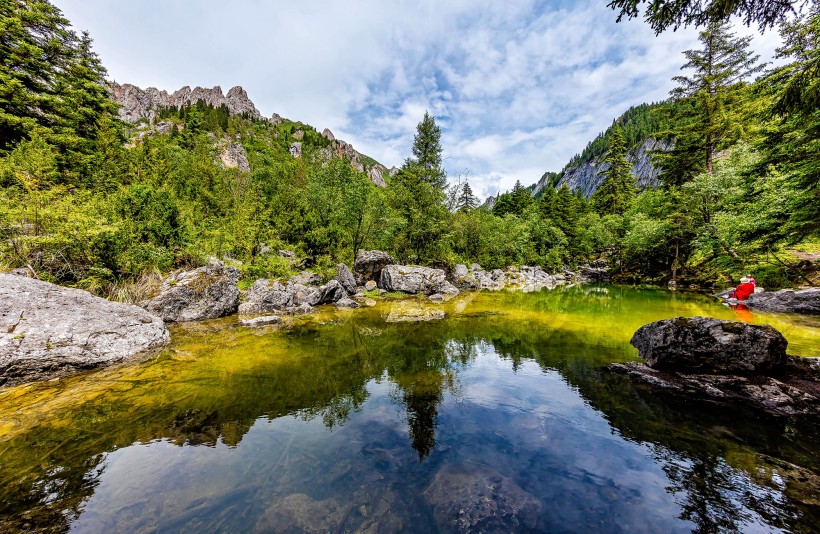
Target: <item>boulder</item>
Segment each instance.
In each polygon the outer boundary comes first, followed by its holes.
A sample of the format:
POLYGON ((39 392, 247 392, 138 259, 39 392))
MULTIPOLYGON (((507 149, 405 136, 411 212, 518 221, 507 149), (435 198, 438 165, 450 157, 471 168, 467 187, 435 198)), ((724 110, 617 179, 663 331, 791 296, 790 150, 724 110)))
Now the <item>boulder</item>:
POLYGON ((370 280, 366 282, 364 288, 368 291, 372 291, 376 289, 377 288, 377 284, 374 280, 370 280))
POLYGON ((308 302, 313 306, 324 304, 329 304, 334 303, 347 296, 346 292, 338 280, 332 280, 325 285, 320 286, 314 294, 314 302, 308 302))
POLYGON ((281 323, 281 317, 274 315, 267 316, 263 316, 250 319, 244 319, 239 321, 240 326, 252 327, 256 327, 273 325, 281 323))
POLYGON ((811 288, 799 290, 787 289, 770 292, 756 292, 749 296, 745 303, 754 309, 783 312, 790 312, 806 314, 820 314, 820 288, 811 288))
POLYGON ((345 297, 337 301, 335 305, 339 308, 347 308, 352 309, 361 307, 357 302, 347 297, 345 297))
POLYGON ((777 330, 767 325, 754 325, 705 317, 677 318, 659 321, 645 325, 636 331, 630 342, 635 347, 648 366, 656 369, 674 371, 717 374, 768 373, 780 371, 785 366, 787 341, 777 330))
POLYGON ((399 291, 414 294, 431 294, 441 292, 447 282, 444 270, 417 266, 389 265, 382 270, 379 284, 379 288, 389 291, 399 291))
POLYGON ((537 498, 523 489, 511 479, 488 467, 473 465, 445 466, 437 472, 433 480, 423 493, 424 499, 431 508, 437 527, 444 532, 462 533, 485 532, 517 532, 535 530, 541 511, 541 506, 537 498))
POLYGON ((395 263, 393 259, 389 254, 376 250, 371 251, 360 251, 354 263, 353 271, 357 285, 364 285, 368 280, 379 281, 381 276, 382 269, 386 266, 395 263))
POLYGON ((355 295, 357 286, 356 281, 352 273, 346 264, 342 263, 337 266, 337 274, 336 279, 342 286, 348 295, 355 295))
POLYGON ((279 310, 283 310, 293 305, 293 288, 278 281, 272 281, 265 279, 258 279, 244 295, 244 302, 240 304, 238 310, 240 314, 252 314, 267 313, 279 310))
POLYGON ((158 295, 139 304, 143 308, 167 321, 176 322, 218 318, 234 313, 237 309, 240 293, 237 284, 239 277, 238 268, 226 266, 220 262, 212 262, 207 265, 190 271, 178 270, 163 281, 158 295))
POLYGON ((322 278, 321 276, 315 273, 308 271, 303 271, 292 278, 290 281, 295 284, 300 284, 306 286, 317 286, 321 284, 322 278))
POLYGON ((9 385, 35 380, 47 379, 129 360, 168 344, 170 335, 162 319, 137 306, 108 301, 81 290, 66 288, 30 278, 0 273, 0 385, 9 385))

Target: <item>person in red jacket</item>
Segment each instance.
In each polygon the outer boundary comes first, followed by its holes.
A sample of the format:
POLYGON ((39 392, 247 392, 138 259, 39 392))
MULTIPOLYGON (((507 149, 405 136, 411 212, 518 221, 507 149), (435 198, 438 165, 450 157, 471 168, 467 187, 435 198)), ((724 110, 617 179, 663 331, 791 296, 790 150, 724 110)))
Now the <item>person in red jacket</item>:
POLYGON ((751 283, 745 276, 740 279, 740 284, 733 292, 729 294, 729 298, 733 298, 742 301, 747 299, 754 292, 755 288, 755 284, 751 283))

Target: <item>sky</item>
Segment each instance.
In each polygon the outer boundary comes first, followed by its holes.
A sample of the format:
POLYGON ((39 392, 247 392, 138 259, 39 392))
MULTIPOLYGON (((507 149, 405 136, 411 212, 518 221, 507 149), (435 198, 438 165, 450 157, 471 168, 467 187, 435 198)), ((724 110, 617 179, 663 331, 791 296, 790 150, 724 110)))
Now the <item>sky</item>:
MULTIPOLYGON (((240 84, 264 116, 275 114, 325 129, 389 167, 398 166, 411 154, 414 132, 427 109, 441 128, 444 165, 450 182, 466 179, 481 198, 511 189, 518 179, 525 185, 533 184, 547 171, 560 171, 567 161, 630 106, 666 99, 685 60, 682 51, 698 48, 697 30, 689 28, 656 36, 641 19, 616 23, 616 13, 606 7, 607 0, 551 1, 446 0, 332 0, 295 2, 255 0, 142 0, 138 2, 113 2, 109 0, 53 0, 77 31, 88 30, 111 80, 173 91, 183 86, 222 87, 223 91, 240 84)), ((780 43, 776 31, 759 35, 756 30, 738 26, 737 33, 755 36, 752 47, 767 60, 780 43)))

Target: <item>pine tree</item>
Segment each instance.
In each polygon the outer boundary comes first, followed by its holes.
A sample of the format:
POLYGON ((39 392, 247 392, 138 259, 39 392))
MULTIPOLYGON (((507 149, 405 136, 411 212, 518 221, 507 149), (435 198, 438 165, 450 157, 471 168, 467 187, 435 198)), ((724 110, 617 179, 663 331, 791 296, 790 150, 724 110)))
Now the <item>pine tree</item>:
POLYGON ((458 199, 457 206, 457 210, 464 212, 474 210, 479 204, 478 199, 475 197, 471 188, 469 182, 465 181, 461 188, 461 192, 458 199))
POLYGON ((423 119, 418 125, 412 150, 413 157, 408 163, 413 166, 419 178, 442 190, 446 185, 446 174, 442 167, 442 150, 440 142, 441 132, 434 119, 426 110, 423 119))
POLYGON ((610 165, 604 173, 605 179, 590 199, 593 207, 600 215, 624 213, 629 206, 634 196, 636 188, 635 178, 631 171, 632 166, 626 158, 626 149, 625 142, 621 128, 616 124, 612 129, 609 152, 604 161, 610 165))
POLYGON ((692 69, 692 74, 688 76, 683 75, 672 78, 679 84, 671 93, 674 98, 687 101, 675 108, 678 113, 677 119, 681 126, 672 132, 676 145, 671 151, 657 155, 656 161, 661 169, 663 181, 668 185, 680 185, 701 171, 712 172, 714 156, 717 150, 737 133, 732 99, 740 88, 743 80, 760 71, 765 65, 756 63, 760 57, 749 52, 751 37, 735 37, 727 23, 710 22, 705 30, 699 33, 700 50, 687 50, 684 54, 688 61, 681 70, 692 69))

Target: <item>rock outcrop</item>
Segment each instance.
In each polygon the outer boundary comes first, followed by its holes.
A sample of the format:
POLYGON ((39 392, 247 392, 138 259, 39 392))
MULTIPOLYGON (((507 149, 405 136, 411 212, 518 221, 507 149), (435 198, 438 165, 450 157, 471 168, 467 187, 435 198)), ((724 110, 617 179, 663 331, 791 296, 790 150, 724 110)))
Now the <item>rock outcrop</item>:
POLYGON ((297 282, 298 277, 285 283, 263 279, 257 280, 244 295, 243 301, 239 306, 239 314, 244 315, 266 313, 281 311, 294 314, 309 313, 314 306, 335 303, 348 295, 337 280, 332 280, 323 286, 313 287, 297 282))
POLYGON ((741 402, 777 415, 820 415, 820 359, 792 357, 786 355, 786 342, 782 335, 770 326, 761 326, 702 317, 679 318, 647 324, 636 332, 631 341, 647 363, 633 362, 609 365, 609 370, 625 373, 635 381, 657 389, 685 395, 695 395, 725 401, 741 402))
POLYGON ((378 282, 380 280, 382 269, 388 265, 395 264, 395 262, 389 254, 376 250, 371 251, 360 251, 355 259, 353 272, 358 286, 363 286, 369 281, 378 282))
POLYGON ((643 326, 635 332, 630 343, 639 350, 639 356, 645 360, 647 365, 655 369, 696 373, 729 374, 770 373, 780 371, 785 366, 787 341, 777 330, 767 325, 752 325, 741 322, 727 321, 706 317, 678 317, 673 319, 658 321, 643 326))
POLYGON ((34 380, 47 379, 129 360, 167 344, 171 339, 162 319, 137 306, 107 301, 82 290, 66 288, 26 277, 0 273, 0 385, 10 385, 34 380))
POLYGON ((535 530, 541 511, 541 505, 537 498, 523 489, 510 478, 504 476, 488 467, 478 466, 447 466, 438 471, 430 485, 423 493, 424 499, 432 509, 436 524, 441 531, 456 533, 495 532, 515 532, 535 530))
POLYGON ((337 264, 337 274, 336 279, 342 286, 348 295, 355 295, 357 291, 356 281, 352 273, 345 263, 337 264))
POLYGON ((387 265, 382 269, 378 287, 387 291, 400 291, 405 293, 430 295, 436 293, 458 294, 458 289, 454 287, 447 281, 444 270, 417 266, 387 265))
POLYGON ((220 146, 220 159, 224 167, 229 168, 237 168, 243 171, 250 171, 250 166, 246 152, 244 148, 240 143, 233 141, 222 142, 220 146))
POLYGON ((786 289, 772 292, 766 291, 758 293, 753 293, 744 303, 756 309, 762 310, 784 312, 789 312, 815 315, 820 314, 820 288, 809 288, 800 290, 786 289))
POLYGON ((212 262, 207 265, 190 271, 178 270, 164 280, 156 296, 139 304, 142 307, 166 321, 175 322, 189 321, 218 318, 234 313, 237 309, 240 293, 237 284, 239 277, 238 268, 226 266, 220 262, 212 262))
POLYGON ((115 101, 121 104, 119 112, 119 119, 133 123, 143 119, 153 121, 159 108, 174 106, 179 107, 196 104, 201 99, 207 104, 217 107, 225 105, 231 114, 241 114, 245 113, 257 119, 262 116, 241 86, 232 87, 225 95, 219 85, 210 89, 198 87, 192 88, 186 86, 170 94, 166 91, 150 87, 145 90, 131 84, 123 84, 111 83, 110 89, 115 101))

